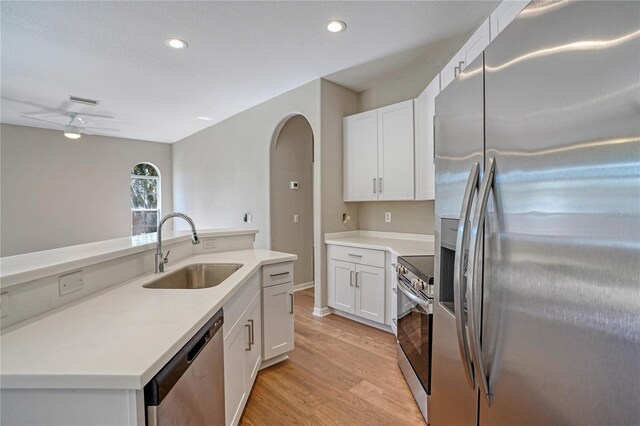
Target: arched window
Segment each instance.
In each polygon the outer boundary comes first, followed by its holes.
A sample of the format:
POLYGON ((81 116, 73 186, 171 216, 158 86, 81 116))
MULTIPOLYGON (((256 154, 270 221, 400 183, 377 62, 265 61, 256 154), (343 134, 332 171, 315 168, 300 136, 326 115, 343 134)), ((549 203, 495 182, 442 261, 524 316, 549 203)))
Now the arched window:
POLYGON ((160 174, 156 167, 148 163, 139 163, 132 168, 131 175, 131 211, 132 235, 135 235, 156 232, 160 213, 160 174))

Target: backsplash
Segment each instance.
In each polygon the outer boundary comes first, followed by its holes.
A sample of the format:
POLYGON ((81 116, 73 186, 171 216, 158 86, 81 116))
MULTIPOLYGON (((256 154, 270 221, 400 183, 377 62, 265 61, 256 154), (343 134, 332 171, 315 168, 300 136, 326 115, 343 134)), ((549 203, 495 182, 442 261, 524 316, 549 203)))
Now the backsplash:
POLYGON ((363 230, 408 233, 434 235, 434 215, 435 201, 376 201, 358 203, 359 209, 359 229, 363 230), (391 222, 385 222, 385 212, 391 212, 391 222))

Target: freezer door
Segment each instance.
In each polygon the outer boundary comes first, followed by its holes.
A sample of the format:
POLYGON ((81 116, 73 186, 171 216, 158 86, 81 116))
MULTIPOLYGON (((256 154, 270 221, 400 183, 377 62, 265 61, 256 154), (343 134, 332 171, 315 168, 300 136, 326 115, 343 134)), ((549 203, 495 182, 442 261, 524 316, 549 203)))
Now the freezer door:
POLYGON ((487 372, 491 405, 481 394, 480 425, 615 425, 640 425, 640 205, 640 2, 587 2, 534 2, 485 51, 486 161, 495 156, 495 177, 487 219, 489 230, 485 231, 482 360, 487 372))
MULTIPOLYGON (((465 327, 464 308, 454 305, 453 291, 456 237, 459 225, 458 221, 463 205, 476 194, 472 171, 476 170, 476 177, 481 178, 484 145, 483 102, 483 59, 481 55, 436 98, 436 113, 435 136, 436 145, 435 256, 435 283, 432 367, 432 390, 429 405, 429 416, 431 425, 475 425, 477 415, 477 393, 470 379, 471 369, 459 345, 456 320, 460 319, 463 331, 465 327), (465 198, 465 191, 468 183, 472 188, 465 198)), ((465 250, 460 250, 461 257, 465 250)))

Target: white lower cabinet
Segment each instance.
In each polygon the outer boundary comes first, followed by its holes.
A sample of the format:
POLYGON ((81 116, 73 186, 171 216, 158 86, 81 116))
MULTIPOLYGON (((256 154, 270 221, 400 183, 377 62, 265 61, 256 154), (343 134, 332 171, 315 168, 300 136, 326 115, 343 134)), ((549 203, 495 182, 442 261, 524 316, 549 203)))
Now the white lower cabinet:
POLYGON ((328 305, 333 308, 353 315, 383 324, 385 323, 385 309, 386 290, 384 261, 384 253, 372 250, 352 249, 345 251, 343 247, 329 246, 328 277, 328 305), (375 260, 381 255, 381 266, 367 265, 355 262, 375 260), (341 260, 342 256, 348 256, 351 261, 341 260))
POLYGON ((262 291, 263 309, 264 329, 263 352, 263 359, 267 360, 290 351, 294 349, 294 307, 293 282, 264 287, 262 291))
POLYGON ((261 362, 262 318, 259 292, 254 295, 252 300, 240 318, 235 324, 224 340, 225 404, 225 411, 226 423, 232 425, 238 424, 252 386, 260 367, 261 362))

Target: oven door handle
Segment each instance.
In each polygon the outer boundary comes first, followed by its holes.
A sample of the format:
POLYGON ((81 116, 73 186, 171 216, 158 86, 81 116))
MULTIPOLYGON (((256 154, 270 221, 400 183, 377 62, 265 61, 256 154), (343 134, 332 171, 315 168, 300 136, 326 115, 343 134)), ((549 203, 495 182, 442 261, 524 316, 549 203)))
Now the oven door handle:
POLYGON ((454 305, 456 308, 455 317, 457 337, 459 350, 467 382, 471 389, 475 389, 475 380, 473 366, 471 359, 469 344, 465 327, 465 316, 463 298, 467 291, 464 287, 466 267, 464 260, 468 245, 469 233, 469 221, 473 199, 475 195, 479 177, 479 162, 474 162, 471 168, 464 193, 463 202, 459 219, 457 232, 454 265, 454 278, 453 282, 454 290, 454 305))
POLYGON ((431 303, 420 298, 413 294, 408 290, 405 287, 404 281, 399 281, 397 288, 408 298, 413 302, 417 304, 421 307, 428 313, 432 313, 433 307, 431 303))

